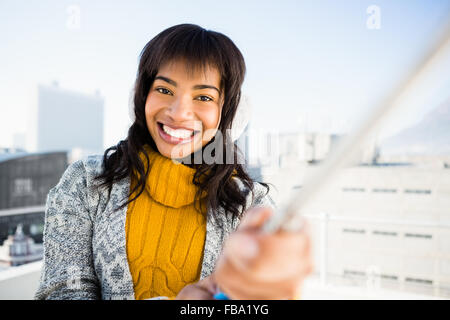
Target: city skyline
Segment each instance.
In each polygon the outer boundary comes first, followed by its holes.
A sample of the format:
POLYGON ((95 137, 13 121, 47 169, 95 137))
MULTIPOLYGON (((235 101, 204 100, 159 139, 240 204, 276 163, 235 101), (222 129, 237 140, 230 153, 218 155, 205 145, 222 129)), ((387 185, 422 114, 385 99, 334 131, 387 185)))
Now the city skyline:
MULTIPOLYGON (((314 3, 286 1, 282 7, 273 2, 253 2, 239 3, 241 10, 233 10, 227 6, 200 1, 192 5, 178 3, 162 6, 136 1, 131 5, 108 3, 108 11, 102 11, 106 2, 90 3, 83 0, 74 5, 70 2, 29 3, 25 7, 11 1, 4 1, 0 24, 5 46, 0 53, 0 63, 2 68, 0 93, 0 146, 5 147, 12 146, 14 135, 25 133, 32 137, 38 85, 59 81, 61 88, 91 95, 98 89, 105 98, 105 110, 104 149, 125 137, 130 122, 128 110, 129 96, 137 69, 138 56, 144 45, 154 36, 168 26, 185 22, 195 23, 209 29, 222 32, 231 38, 244 54, 247 66, 247 74, 242 91, 251 98, 253 106, 252 128, 271 128, 282 131, 298 128, 306 121, 311 128, 340 132, 349 128, 373 105, 373 101, 383 95, 431 43, 450 7, 447 1, 401 1, 394 3, 386 1, 339 2, 323 1, 314 3), (372 5, 378 6, 381 12, 379 29, 368 29, 368 8, 372 5), (231 14, 235 18, 231 25, 228 18, 231 14)), ((433 100, 411 112, 401 121, 416 121, 430 109, 443 100, 449 79, 436 79, 439 88, 432 92, 433 100)), ((27 139, 27 147, 31 152, 36 147, 27 139)))

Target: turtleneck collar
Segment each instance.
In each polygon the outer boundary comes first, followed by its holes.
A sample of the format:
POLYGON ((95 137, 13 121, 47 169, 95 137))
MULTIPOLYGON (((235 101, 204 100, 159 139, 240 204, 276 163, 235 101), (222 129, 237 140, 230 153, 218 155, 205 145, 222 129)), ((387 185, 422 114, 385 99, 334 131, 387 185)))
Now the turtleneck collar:
MULTIPOLYGON (((188 166, 181 163, 177 163, 171 159, 164 156, 146 144, 143 148, 149 157, 149 174, 146 183, 145 189, 150 196, 156 201, 166 206, 174 208, 179 208, 193 203, 195 199, 195 195, 199 187, 194 185, 192 181, 196 170, 188 166)), ((146 168, 146 162, 145 155, 139 154, 146 168)), ((201 198, 206 197, 206 192, 203 192, 201 198)))

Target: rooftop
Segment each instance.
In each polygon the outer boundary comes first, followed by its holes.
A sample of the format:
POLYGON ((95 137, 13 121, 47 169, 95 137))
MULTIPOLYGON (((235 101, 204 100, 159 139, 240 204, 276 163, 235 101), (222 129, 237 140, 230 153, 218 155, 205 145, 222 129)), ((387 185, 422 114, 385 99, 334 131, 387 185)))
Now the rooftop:
POLYGON ((61 152, 68 152, 65 150, 58 151, 38 152, 28 152, 24 150, 20 149, 8 148, 0 148, 0 163, 3 162, 28 156, 32 156, 49 154, 61 152))

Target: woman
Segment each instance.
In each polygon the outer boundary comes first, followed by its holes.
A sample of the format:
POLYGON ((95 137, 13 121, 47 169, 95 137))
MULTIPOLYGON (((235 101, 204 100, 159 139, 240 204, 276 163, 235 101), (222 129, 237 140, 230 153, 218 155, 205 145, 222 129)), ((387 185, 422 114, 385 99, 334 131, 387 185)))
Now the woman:
POLYGON ((142 51, 134 91, 134 121, 125 140, 106 150, 103 156, 90 156, 69 166, 56 186, 50 190, 47 201, 44 237, 44 265, 35 299, 212 299, 219 288, 234 299, 288 299, 294 297, 302 281, 311 271, 310 243, 307 233, 282 233, 263 235, 257 230, 273 212, 274 206, 266 184, 252 181, 239 163, 237 151, 229 133, 238 106, 245 73, 245 64, 241 52, 227 36, 190 24, 181 24, 164 30, 149 42, 142 51), (227 157, 233 161, 221 161, 221 154, 227 157))

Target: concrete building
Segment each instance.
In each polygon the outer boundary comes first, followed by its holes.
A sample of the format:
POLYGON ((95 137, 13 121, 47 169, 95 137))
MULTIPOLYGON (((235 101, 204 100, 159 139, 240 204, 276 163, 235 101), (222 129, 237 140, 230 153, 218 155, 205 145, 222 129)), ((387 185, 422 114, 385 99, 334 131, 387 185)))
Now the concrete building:
POLYGON ((19 224, 14 235, 10 235, 4 242, 2 246, 0 246, 0 265, 5 266, 11 266, 13 267, 22 265, 28 263, 37 261, 42 259, 43 251, 43 244, 35 244, 32 238, 24 234, 22 224, 19 224))
POLYGON ((104 104, 104 100, 98 92, 94 95, 87 95, 62 89, 55 83, 51 86, 39 85, 38 90, 37 140, 37 152, 59 151, 77 149, 83 150, 85 154, 103 152, 104 104))
POLYGON ((303 133, 299 132, 283 133, 268 133, 256 132, 257 136, 252 135, 252 142, 255 146, 251 149, 256 153, 251 155, 253 159, 256 159, 254 165, 273 169, 294 166, 309 163, 313 164, 323 161, 337 144, 340 139, 340 135, 323 133, 303 133))
POLYGON ((23 231, 32 237, 35 242, 42 242, 42 235, 43 229, 45 204, 48 191, 57 184, 68 164, 68 156, 67 152, 30 153, 23 152, 0 152, 0 243, 4 241, 8 236, 14 233, 19 223, 23 224, 23 231))
MULTIPOLYGON (((362 165, 342 170, 337 176, 304 211, 311 225, 314 246, 316 271, 326 282, 342 285, 373 286, 442 297, 450 297, 450 169, 446 166, 404 164, 393 164, 362 165)), ((263 173, 263 181, 274 183, 277 190, 272 190, 272 195, 279 204, 285 203, 296 189, 301 188, 304 177, 313 170, 321 169, 319 165, 300 165, 295 168, 291 167, 281 168, 276 172, 263 173)))

